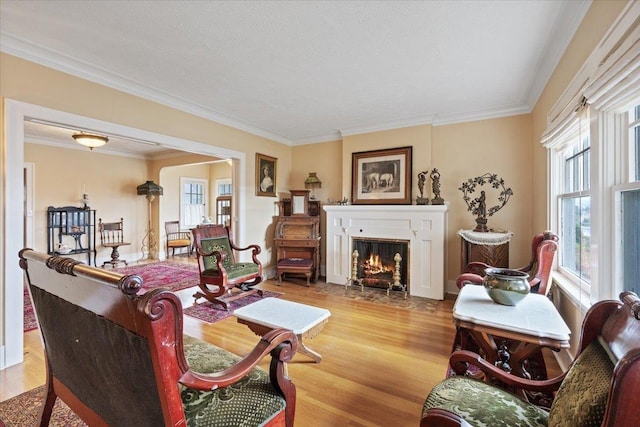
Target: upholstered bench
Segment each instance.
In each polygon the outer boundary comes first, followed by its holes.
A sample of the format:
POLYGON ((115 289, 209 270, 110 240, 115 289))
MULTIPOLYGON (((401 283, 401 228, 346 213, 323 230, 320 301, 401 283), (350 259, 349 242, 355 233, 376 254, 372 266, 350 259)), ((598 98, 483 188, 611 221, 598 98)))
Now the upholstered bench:
POLYGON ((313 262, 311 259, 293 258, 285 258, 277 262, 277 281, 279 285, 282 280, 282 276, 284 273, 303 274, 306 276, 307 284, 308 288, 310 285, 310 280, 313 273, 313 262))

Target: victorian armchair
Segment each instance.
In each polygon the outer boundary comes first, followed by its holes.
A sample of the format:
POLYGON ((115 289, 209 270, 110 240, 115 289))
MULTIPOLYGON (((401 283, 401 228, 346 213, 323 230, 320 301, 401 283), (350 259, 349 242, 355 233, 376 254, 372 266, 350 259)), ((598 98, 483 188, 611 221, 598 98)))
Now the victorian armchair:
POLYGON ((230 236, 229 228, 219 224, 210 224, 192 229, 200 276, 199 287, 200 291, 194 294, 195 299, 204 298, 215 304, 221 305, 228 311, 228 303, 241 297, 256 293, 262 296, 262 291, 251 288, 262 281, 262 265, 257 256, 262 249, 257 245, 253 245, 243 248, 235 246, 230 236), (251 250, 252 262, 236 262, 234 251, 247 251, 251 250), (233 289, 239 290, 234 294, 233 289), (220 298, 227 293, 224 299, 220 298))
MULTIPOLYGON (((545 295, 548 293, 548 285, 551 271, 559 239, 557 235, 551 231, 543 231, 545 232, 535 235, 532 241, 532 252, 530 262, 524 267, 516 269, 529 274, 529 283, 531 287, 531 292, 537 293, 545 295)), ((485 269, 493 266, 480 262, 471 262, 466 265, 464 272, 457 277, 456 282, 457 287, 460 288, 467 284, 482 284, 485 269)))
POLYGON ((455 351, 450 358, 451 368, 465 372, 467 364, 472 364, 493 380, 514 388, 536 392, 556 393, 549 411, 532 404, 503 389, 482 381, 459 375, 444 380, 433 388, 423 406, 421 426, 470 426, 577 426, 630 427, 638 426, 638 408, 640 404, 640 300, 636 294, 624 291, 620 296, 620 301, 612 300, 598 302, 589 309, 583 322, 577 356, 568 371, 555 378, 541 381, 529 380, 508 374, 483 359, 477 354, 467 351, 455 351))
POLYGON ((232 425, 255 426, 294 426, 296 390, 286 373, 285 364, 290 361, 297 348, 297 338, 291 331, 276 329, 266 334, 246 356, 241 358, 213 345, 182 334, 183 316, 180 299, 172 292, 159 287, 141 295, 142 279, 134 275, 125 276, 89 266, 70 258, 50 256, 24 248, 20 253, 20 264, 25 272, 43 339, 47 374, 46 395, 42 405, 40 426, 48 426, 56 400, 60 398, 89 426, 213 426, 232 425), (256 365, 270 354, 272 359, 268 373, 256 365))

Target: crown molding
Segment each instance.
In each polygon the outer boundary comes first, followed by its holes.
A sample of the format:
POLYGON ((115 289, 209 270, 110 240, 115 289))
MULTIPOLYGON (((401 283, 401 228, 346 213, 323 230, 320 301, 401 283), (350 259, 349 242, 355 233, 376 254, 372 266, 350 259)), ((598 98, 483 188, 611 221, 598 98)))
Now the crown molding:
POLYGON ((494 119, 499 118, 531 113, 532 109, 529 105, 521 105, 506 108, 491 110, 493 111, 469 112, 457 114, 445 115, 434 120, 432 124, 434 126, 440 126, 473 121, 494 119))
POLYGON ((4 52, 41 65, 79 77, 151 101, 209 120, 271 140, 287 145, 292 145, 292 141, 280 135, 261 129, 220 113, 213 111, 202 106, 153 88, 142 83, 107 71, 103 69, 52 50, 31 43, 13 36, 0 30, 0 51, 4 52))

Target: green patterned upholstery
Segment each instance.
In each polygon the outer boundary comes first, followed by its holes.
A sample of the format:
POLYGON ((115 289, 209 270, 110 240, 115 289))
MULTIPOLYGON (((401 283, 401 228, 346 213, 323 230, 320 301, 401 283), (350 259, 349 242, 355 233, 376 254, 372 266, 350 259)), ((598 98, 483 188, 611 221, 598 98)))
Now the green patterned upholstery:
POLYGON ((576 360, 560 387, 551 409, 549 420, 549 426, 559 427, 600 426, 603 419, 614 366, 617 361, 612 361, 607 350, 603 346, 599 339, 591 342, 576 360))
MULTIPOLYGON (((232 280, 237 278, 259 273, 259 265, 252 263, 234 263, 234 258, 230 247, 229 240, 225 237, 218 238, 209 238, 200 240, 200 246, 205 253, 210 253, 214 251, 218 251, 225 254, 226 258, 223 262, 223 266, 227 273, 228 280, 232 280)), ((203 261, 205 270, 201 274, 205 276, 209 275, 215 277, 219 275, 216 260, 216 256, 211 256, 203 257, 203 261)))
POLYGON ((574 427, 600 426, 603 419, 614 366, 617 361, 612 360, 605 346, 598 339, 591 342, 587 348, 578 356, 561 385, 549 413, 531 404, 525 402, 509 392, 476 380, 465 377, 456 376, 448 378, 433 388, 423 407, 423 416, 430 408, 441 408, 457 414, 472 425, 480 427, 525 427, 529 426, 574 427))
POLYGON ((514 395, 508 392, 480 381, 466 377, 454 376, 443 381, 434 387, 424 403, 423 410, 423 416, 430 408, 441 408, 457 414, 470 424, 477 427, 539 427, 547 425, 548 413, 540 408, 525 402, 514 395))
MULTIPOLYGON (((279 395, 272 386, 269 379, 269 374, 260 368, 256 368, 236 384, 213 391, 202 391, 181 387, 181 395, 188 427, 223 427, 239 427, 260 426, 286 407, 285 399, 279 395)), ((211 373, 220 371, 236 363, 241 358, 213 345, 188 336, 184 336, 184 347, 185 355, 192 371, 203 373, 211 373)))

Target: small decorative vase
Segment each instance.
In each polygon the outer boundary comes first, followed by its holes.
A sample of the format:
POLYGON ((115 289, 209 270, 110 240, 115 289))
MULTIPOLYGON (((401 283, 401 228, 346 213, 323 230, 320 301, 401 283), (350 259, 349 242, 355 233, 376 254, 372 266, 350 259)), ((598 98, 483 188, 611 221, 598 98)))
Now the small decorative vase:
POLYGON ((528 280, 529 274, 517 270, 502 268, 486 268, 483 282, 485 289, 492 300, 499 304, 510 306, 514 306, 530 293, 530 286, 528 280))

